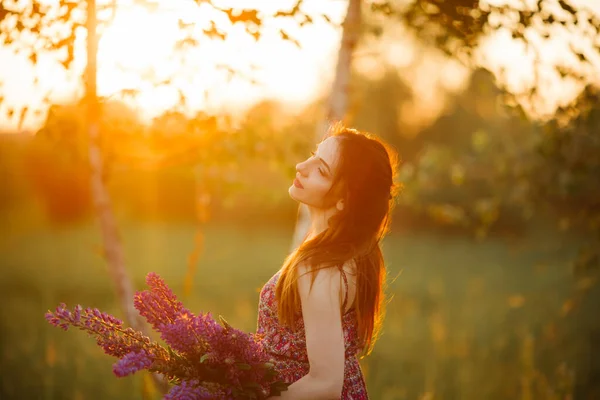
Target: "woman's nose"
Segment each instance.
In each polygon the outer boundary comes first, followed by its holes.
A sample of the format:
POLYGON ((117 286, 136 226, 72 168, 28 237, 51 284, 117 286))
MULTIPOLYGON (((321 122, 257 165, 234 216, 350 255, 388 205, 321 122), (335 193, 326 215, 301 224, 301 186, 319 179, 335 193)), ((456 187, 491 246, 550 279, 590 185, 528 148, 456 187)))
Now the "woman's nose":
POLYGON ((301 163, 296 164, 296 171, 302 175, 303 176, 305 176, 306 169, 305 162, 301 162, 301 163))

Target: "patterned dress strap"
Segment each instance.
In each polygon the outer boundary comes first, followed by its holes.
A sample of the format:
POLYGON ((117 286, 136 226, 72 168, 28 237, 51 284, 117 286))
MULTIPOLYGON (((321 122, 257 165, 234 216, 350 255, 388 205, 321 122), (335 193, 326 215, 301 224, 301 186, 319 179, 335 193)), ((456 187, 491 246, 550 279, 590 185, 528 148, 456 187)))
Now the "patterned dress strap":
POLYGON ((348 283, 346 275, 342 266, 340 269, 341 276, 342 276, 345 288, 345 293, 343 302, 342 307, 342 312, 345 312, 346 307, 348 298, 348 283))

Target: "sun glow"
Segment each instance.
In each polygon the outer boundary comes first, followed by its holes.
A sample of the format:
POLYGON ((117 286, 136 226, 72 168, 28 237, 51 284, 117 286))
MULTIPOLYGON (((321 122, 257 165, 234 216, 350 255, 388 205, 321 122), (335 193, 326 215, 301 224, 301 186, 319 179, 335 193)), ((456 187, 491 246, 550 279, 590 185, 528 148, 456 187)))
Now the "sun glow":
MULTIPOLYGON (((333 74, 341 31, 317 17, 312 24, 301 27, 290 19, 266 19, 260 39, 256 41, 246 32, 243 24, 232 25, 226 16, 205 3, 180 0, 171 0, 157 3, 154 9, 127 1, 117 1, 117 8, 110 23, 99 30, 97 65, 98 92, 100 96, 125 100, 147 119, 177 106, 188 112, 199 110, 216 111, 225 109, 242 110, 263 98, 272 98, 285 103, 292 109, 303 106, 325 89, 333 74), (228 35, 225 40, 211 39, 202 32, 213 23, 228 35), (192 37, 198 45, 177 51, 176 42, 185 37, 192 37), (300 42, 301 48, 281 38, 280 27, 300 42)), ((66 73, 50 55, 40 55, 38 64, 33 68, 24 57, 12 55, 9 49, 0 49, 0 78, 6 77, 2 92, 11 107, 44 108, 42 98, 47 97, 52 102, 70 101, 83 95, 82 75, 85 68, 85 35, 81 35, 76 44, 73 71, 66 73)), ((290 9, 296 0, 265 1, 220 1, 219 7, 254 8, 264 13, 290 9)), ((305 1, 304 11, 311 15, 325 14, 334 22, 341 23, 345 12, 345 2, 326 2, 318 1, 305 1)), ((22 128, 30 129, 40 125, 44 119, 43 113, 36 116, 29 115, 22 128)), ((0 125, 16 127, 14 120, 7 120, 0 116, 0 125)), ((103 20, 107 15, 103 14, 98 17, 103 20)))
MULTIPOLYGON (((153 8, 136 4, 138 0, 117 0, 117 8, 111 23, 99 30, 100 38, 98 52, 98 91, 101 96, 125 100, 147 119, 179 105, 186 111, 242 111, 261 99, 272 98, 283 102, 292 110, 307 104, 326 92, 333 77, 341 31, 315 16, 313 25, 298 27, 298 23, 287 19, 267 20, 258 43, 246 32, 241 24, 231 25, 226 16, 205 3, 186 0, 158 1, 153 8), (213 40, 202 33, 213 23, 228 35, 226 40, 213 40), (175 51, 176 43, 187 35, 188 28, 197 45, 179 52, 175 51), (280 37, 280 27, 301 43, 301 49, 280 37), (239 72, 232 76, 226 68, 239 72)), ((468 70, 457 67, 455 61, 443 59, 419 44, 407 28, 398 25, 387 30, 384 38, 359 50, 354 61, 357 70, 373 78, 380 76, 387 64, 397 68, 416 94, 415 106, 403 114, 407 118, 403 123, 433 120, 445 104, 439 91, 459 92, 468 77, 468 70)), ((8 107, 17 112, 24 107, 43 110, 38 115, 28 114, 22 129, 36 129, 43 121, 48 103, 71 102, 83 95, 82 78, 86 60, 84 33, 78 37, 73 70, 66 72, 49 54, 40 54, 34 68, 24 56, 16 56, 7 48, 0 48, 0 80, 3 84, 0 95, 5 97, 0 109, 0 128, 17 129, 17 120, 5 118, 8 107)), ((531 84, 532 62, 530 55, 502 29, 489 34, 478 50, 480 64, 494 71, 500 77, 498 82, 518 92, 531 84)), ((556 82, 554 69, 548 68, 541 73, 544 104, 536 104, 537 112, 552 114, 557 104, 568 102, 580 92, 583 82, 556 82)), ((303 9, 311 15, 325 14, 338 25, 343 20, 347 1, 304 0, 303 9)), ((279 9, 290 9, 297 0, 222 0, 217 3, 222 7, 255 8, 261 12, 271 14, 279 9)), ((564 40, 540 45, 540 54, 546 62, 567 61, 568 47, 564 40)), ((591 64, 586 72, 590 81, 599 82, 600 59, 591 57, 591 64)), ((600 3, 595 0, 573 0, 579 5, 600 16, 600 3)), ((486 0, 497 3, 507 0, 486 0)))
MULTIPOLYGON (((241 24, 231 25, 223 14, 204 4, 198 6, 192 2, 171 1, 169 11, 152 11, 139 7, 119 11, 100 39, 98 54, 98 86, 101 95, 110 96, 129 88, 137 91, 136 104, 145 112, 151 114, 175 106, 184 95, 188 110, 227 107, 244 107, 263 97, 274 97, 289 103, 303 103, 314 97, 320 88, 322 74, 319 69, 329 70, 336 50, 339 33, 333 28, 321 23, 295 30, 293 21, 268 22, 263 28, 261 39, 257 42, 247 34, 241 24), (199 45, 183 51, 175 51, 175 44, 187 34, 179 24, 180 19, 186 23, 193 22, 190 35, 199 45), (213 20, 227 35, 227 40, 214 40, 203 35, 202 30, 209 27, 213 20), (301 50, 288 41, 283 41, 279 36, 279 26, 289 29, 302 45, 301 50), (232 75, 229 69, 237 71, 232 75)), ((340 21, 344 8, 339 6, 327 11, 340 21)), ((257 2, 257 8, 264 11, 272 2, 257 2)))

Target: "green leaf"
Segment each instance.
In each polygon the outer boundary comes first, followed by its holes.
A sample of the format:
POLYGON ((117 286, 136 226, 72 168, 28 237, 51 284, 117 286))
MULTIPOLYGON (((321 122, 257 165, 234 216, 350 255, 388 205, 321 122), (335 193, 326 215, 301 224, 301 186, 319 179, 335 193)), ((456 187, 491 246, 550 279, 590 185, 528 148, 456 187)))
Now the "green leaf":
POLYGON ((249 364, 243 363, 235 363, 236 367, 241 370, 251 370, 252 368, 249 364))
POLYGON ((248 389, 241 392, 244 394, 245 398, 252 399, 257 399, 257 394, 252 390, 248 389))
POLYGON ((269 393, 273 396, 280 396, 282 391, 287 391, 289 385, 281 381, 278 381, 270 385, 271 393, 269 393))
POLYGON ((205 360, 209 358, 209 354, 207 353, 203 355, 202 355, 200 359, 200 363, 204 363, 205 360))
POLYGON ((270 362, 266 362, 262 364, 261 365, 261 366, 267 369, 271 369, 274 368, 274 364, 270 362))
POLYGON ((282 390, 282 391, 287 390, 288 386, 288 384, 282 381, 278 381, 273 384, 273 385, 278 388, 282 390))
POLYGON ((229 324, 224 318, 223 316, 219 315, 219 320, 220 322, 226 330, 233 328, 229 324))
POLYGON ((256 382, 246 382, 242 384, 243 387, 251 389, 255 389, 260 390, 261 388, 261 386, 256 382))

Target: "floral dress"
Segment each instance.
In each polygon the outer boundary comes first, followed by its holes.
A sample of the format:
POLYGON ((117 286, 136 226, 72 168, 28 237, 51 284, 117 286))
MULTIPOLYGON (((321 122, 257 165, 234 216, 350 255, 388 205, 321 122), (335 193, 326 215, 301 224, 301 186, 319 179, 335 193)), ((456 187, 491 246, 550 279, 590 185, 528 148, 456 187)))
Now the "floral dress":
MULTIPOLYGON (((309 364, 306 347, 305 333, 303 319, 299 317, 293 330, 279 323, 277 303, 275 296, 275 288, 280 272, 277 272, 263 287, 260 294, 257 329, 257 333, 263 335, 266 349, 272 356, 275 363, 275 367, 283 381, 290 384, 305 376, 309 371, 309 364)), ((353 307, 342 315, 342 323, 345 346, 345 358, 344 381, 341 399, 346 400, 361 400, 368 399, 365 381, 357 357, 359 350, 359 342, 355 309, 353 307)), ((344 283, 347 289, 348 285, 345 273, 341 270, 344 283)), ((343 302, 343 311, 346 305, 348 289, 343 302)))

